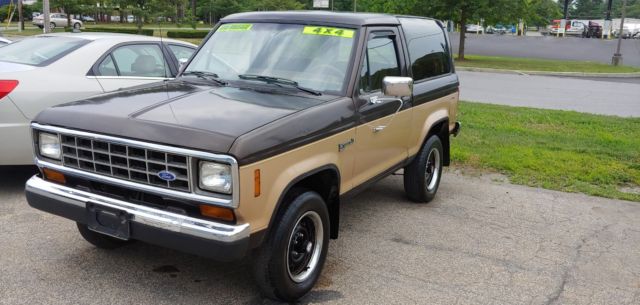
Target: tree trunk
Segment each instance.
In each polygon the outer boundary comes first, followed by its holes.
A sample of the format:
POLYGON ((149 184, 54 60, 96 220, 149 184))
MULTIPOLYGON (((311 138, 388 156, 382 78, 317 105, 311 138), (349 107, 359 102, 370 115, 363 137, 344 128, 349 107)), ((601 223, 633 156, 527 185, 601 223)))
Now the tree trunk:
POLYGON ((67 19, 67 27, 71 27, 72 26, 71 23, 71 15, 69 11, 67 10, 68 9, 63 7, 64 12, 66 13, 67 19))
POLYGON ((137 22, 137 24, 138 34, 142 34, 142 29, 143 25, 142 20, 142 16, 138 15, 140 16, 135 16, 135 18, 137 22))
POLYGON ((463 9, 461 12, 460 25, 461 26, 459 36, 460 36, 459 41, 458 60, 463 60, 465 59, 464 55, 465 51, 465 44, 466 24, 467 20, 466 13, 463 9))
POLYGON ((191 0, 191 6, 193 18, 196 18, 197 12, 197 5, 196 0, 191 0))

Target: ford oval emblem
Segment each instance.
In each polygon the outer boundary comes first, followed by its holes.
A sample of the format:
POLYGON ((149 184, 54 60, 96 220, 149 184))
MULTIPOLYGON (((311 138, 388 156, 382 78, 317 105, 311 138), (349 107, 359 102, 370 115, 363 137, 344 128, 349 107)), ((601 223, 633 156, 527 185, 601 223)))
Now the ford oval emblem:
POLYGON ((157 176, 161 179, 165 181, 173 181, 177 178, 175 174, 169 171, 164 170, 159 172, 158 172, 157 176))

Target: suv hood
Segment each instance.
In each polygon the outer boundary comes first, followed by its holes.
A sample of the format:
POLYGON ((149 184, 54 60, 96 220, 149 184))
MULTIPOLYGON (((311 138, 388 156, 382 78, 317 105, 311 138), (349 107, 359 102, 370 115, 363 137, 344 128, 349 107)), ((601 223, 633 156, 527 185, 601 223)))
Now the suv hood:
POLYGON ((227 153, 236 138, 252 130, 304 109, 320 104, 332 98, 328 96, 309 97, 271 92, 231 87, 213 87, 178 81, 158 83, 102 95, 85 100, 56 106, 45 110, 33 120, 38 123, 145 141, 213 152, 227 153))

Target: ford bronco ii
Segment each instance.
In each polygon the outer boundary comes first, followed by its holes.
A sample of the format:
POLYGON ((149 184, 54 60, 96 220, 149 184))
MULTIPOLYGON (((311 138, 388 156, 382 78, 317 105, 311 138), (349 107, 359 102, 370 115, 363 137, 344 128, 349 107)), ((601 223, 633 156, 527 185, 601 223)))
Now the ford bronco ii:
POLYGON ((39 114, 32 123, 35 161, 41 172, 26 183, 26 196, 31 207, 72 219, 85 240, 100 248, 114 248, 138 240, 224 261, 235 260, 251 254, 256 282, 267 297, 292 301, 305 295, 318 280, 326 257, 329 239, 338 237, 340 201, 404 167, 404 188, 410 201, 427 202, 435 197, 443 171, 450 161, 449 137, 460 130, 456 118, 459 82, 453 67, 448 37, 439 21, 419 17, 321 12, 257 12, 231 15, 221 20, 185 66, 179 78, 134 88, 50 108, 39 114))

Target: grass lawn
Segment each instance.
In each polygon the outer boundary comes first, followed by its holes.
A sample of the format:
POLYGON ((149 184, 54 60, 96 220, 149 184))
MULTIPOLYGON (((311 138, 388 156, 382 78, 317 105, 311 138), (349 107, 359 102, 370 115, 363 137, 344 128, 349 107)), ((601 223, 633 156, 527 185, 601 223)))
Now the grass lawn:
POLYGON ((554 60, 508 57, 487 56, 473 55, 465 55, 465 60, 461 61, 455 59, 455 65, 462 67, 487 68, 511 70, 532 71, 563 72, 605 73, 621 73, 640 72, 640 68, 625 66, 620 66, 616 67, 611 65, 596 62, 584 61, 554 60))
POLYGON ((461 102, 459 119, 464 126, 458 138, 452 138, 452 164, 473 170, 492 171, 507 175, 512 183, 568 192, 578 192, 604 197, 636 201, 640 201, 640 194, 620 192, 621 187, 640 190, 640 118, 623 118, 611 116, 594 115, 574 112, 493 105, 477 103, 461 102))

